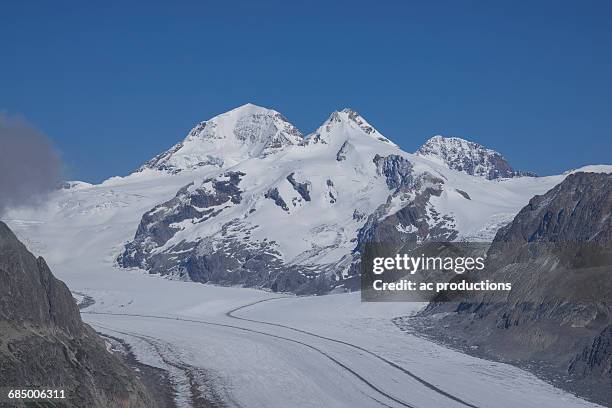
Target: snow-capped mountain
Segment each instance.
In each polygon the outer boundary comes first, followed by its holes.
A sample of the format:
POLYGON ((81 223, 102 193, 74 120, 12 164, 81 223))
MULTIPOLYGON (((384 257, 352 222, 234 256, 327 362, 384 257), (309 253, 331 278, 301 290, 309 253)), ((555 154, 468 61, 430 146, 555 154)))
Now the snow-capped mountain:
POLYGON ((163 170, 176 173, 185 170, 208 166, 221 168, 231 166, 251 157, 262 157, 276 152, 287 146, 301 143, 303 139, 302 134, 278 112, 251 104, 246 104, 237 108, 206 121, 201 122, 192 129, 184 140, 146 163, 138 170, 151 169, 163 170))
MULTIPOLYGON (((372 161, 377 154, 391 155, 400 151, 394 144, 384 137, 354 111, 347 109, 334 113, 314 132, 300 142, 290 143, 268 154, 249 157, 234 166, 223 166, 205 177, 181 188, 175 197, 155 207, 144 215, 134 239, 118 259, 122 266, 138 266, 154 272, 174 274, 196 280, 264 286, 277 290, 324 292, 332 285, 329 281, 346 274, 353 259, 356 238, 366 219, 389 196, 389 188, 384 180, 384 169, 372 161), (334 273, 322 274, 326 270, 334 273)), ((232 111, 236 122, 247 123, 254 120, 250 110, 239 109, 232 111)), ((224 146, 225 157, 234 155, 233 150, 242 146, 224 146)))
POLYGON ((458 171, 462 171, 468 174, 485 178, 490 180, 504 178, 508 178, 520 176, 537 176, 533 173, 515 171, 501 154, 493 150, 487 148, 479 144, 455 137, 445 137, 438 135, 430 139, 416 151, 416 154, 445 164, 450 168, 458 171))
MULTIPOLYGON (((568 176, 496 178, 490 181, 483 171, 471 175, 433 154, 404 152, 353 110, 347 109, 332 113, 320 127, 305 137, 278 112, 248 104, 201 123, 180 143, 147 163, 131 175, 111 178, 99 185, 75 184, 54 192, 45 209, 13 211, 8 215, 17 229, 57 228, 58 241, 71 235, 86 237, 71 256, 94 251, 104 257, 103 262, 144 269, 148 272, 195 281, 252 286, 299 293, 325 293, 334 288, 355 288, 360 252, 366 242, 381 241, 392 243, 434 240, 491 240, 499 228, 509 222, 534 195, 543 194, 568 176), (35 220, 20 225, 20 220, 35 220)), ((581 169, 585 171, 608 172, 610 165, 581 169)), ((44 253, 44 249, 31 242, 37 251, 44 253)), ((477 150, 463 151, 470 157, 477 150)))
POLYGON ((379 132, 355 111, 348 109, 335 112, 314 132, 302 139, 299 131, 277 112, 251 105, 246 105, 204 122, 182 143, 145 165, 147 170, 179 172, 199 168, 206 172, 180 188, 175 196, 153 207, 143 215, 135 235, 118 258, 120 266, 142 268, 154 273, 167 274, 197 281, 265 287, 275 290, 303 293, 324 292, 335 286, 347 284, 359 272, 355 269, 363 243, 374 241, 399 242, 432 240, 491 239, 499 227, 510 221, 518 209, 530 198, 532 191, 543 192, 552 185, 545 179, 507 180, 503 183, 488 181, 517 175, 499 153, 467 141, 434 137, 414 155, 406 153, 379 132), (214 151, 215 163, 193 165, 214 151))
POLYGON ((313 144, 320 143, 324 144, 333 143, 332 137, 339 132, 343 132, 338 128, 344 128, 345 133, 351 133, 355 132, 361 135, 366 135, 375 140, 381 141, 397 147, 394 143, 382 135, 361 116, 355 111, 349 108, 346 108, 341 111, 333 112, 329 118, 314 132, 306 137, 306 144, 313 144))

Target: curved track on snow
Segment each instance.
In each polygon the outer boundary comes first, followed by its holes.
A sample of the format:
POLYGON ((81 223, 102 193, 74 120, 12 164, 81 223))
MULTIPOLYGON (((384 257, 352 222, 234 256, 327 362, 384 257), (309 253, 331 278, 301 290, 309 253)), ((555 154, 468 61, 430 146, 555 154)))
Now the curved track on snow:
MULTIPOLYGON (((208 321, 175 317, 124 313, 99 312, 89 311, 82 311, 81 314, 100 315, 125 316, 141 318, 161 319, 166 320, 186 322, 228 328, 253 333, 301 345, 322 355, 347 372, 351 374, 368 387, 388 399, 404 407, 411 408, 416 408, 416 407, 386 392, 365 378, 350 367, 319 348, 301 341, 277 335, 243 327, 221 323, 210 322, 208 321)), ((384 406, 388 407, 390 406, 376 399, 373 400, 384 406)))
POLYGON ((278 327, 304 334, 346 346, 366 353, 409 376, 431 390, 465 406, 472 408, 478 408, 477 406, 465 401, 460 398, 449 393, 430 383, 406 369, 380 355, 362 347, 348 342, 324 336, 311 332, 285 325, 259 320, 245 318, 233 315, 235 312, 255 305, 261 303, 284 298, 289 298, 286 296, 261 300, 237 307, 225 313, 227 317, 244 321, 278 327))
MULTIPOLYGON (((122 331, 101 324, 91 323, 91 326, 119 334, 135 338, 145 343, 153 349, 155 353, 165 365, 172 368, 180 374, 187 386, 186 395, 183 395, 190 407, 195 408, 222 408, 226 407, 216 389, 211 389, 210 385, 201 381, 200 377, 208 375, 201 368, 193 366, 185 362, 172 347, 170 344, 158 338, 137 333, 130 331, 122 331), (205 396, 200 390, 200 387, 206 387, 207 391, 205 396)), ((233 405, 238 408, 242 408, 237 402, 231 401, 233 405)), ((175 392, 180 392, 174 382, 175 392)), ((231 396, 226 393, 225 397, 231 400, 231 396)))

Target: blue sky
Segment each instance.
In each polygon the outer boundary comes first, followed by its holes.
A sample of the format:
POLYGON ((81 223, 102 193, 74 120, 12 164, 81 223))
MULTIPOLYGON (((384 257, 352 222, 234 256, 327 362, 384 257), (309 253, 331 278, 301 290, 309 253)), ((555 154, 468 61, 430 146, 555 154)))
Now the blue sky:
POLYGON ((590 163, 612 163, 612 1, 330 1, 303 2, 275 1, 189 2, 4 2, 0 14, 0 111, 22 116, 49 135, 62 153, 69 178, 97 182, 114 175, 126 174, 149 158, 182 139, 196 122, 249 102, 277 109, 306 134, 316 128, 334 110, 349 106, 357 110, 380 131, 410 152, 436 133, 473 140, 502 152, 516 168, 550 174, 590 163))

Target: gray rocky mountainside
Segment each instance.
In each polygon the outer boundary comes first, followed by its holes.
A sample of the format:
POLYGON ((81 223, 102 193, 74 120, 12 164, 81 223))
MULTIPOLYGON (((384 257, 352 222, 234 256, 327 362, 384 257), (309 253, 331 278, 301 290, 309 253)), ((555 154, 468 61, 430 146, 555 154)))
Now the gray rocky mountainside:
MULTIPOLYGON (((511 292, 472 292, 447 303, 433 303, 415 320, 424 323, 435 317, 436 325, 422 325, 425 333, 475 353, 525 366, 583 396, 612 406, 612 175, 602 173, 574 173, 544 195, 534 197, 516 216, 512 222, 499 230, 487 254, 486 270, 475 278, 499 282, 512 282, 511 292)), ((402 327, 402 318, 397 323, 402 327)))
POLYGON ((491 180, 495 179, 516 177, 521 176, 535 176, 535 173, 527 172, 515 171, 504 157, 499 153, 474 142, 455 137, 445 137, 437 135, 431 138, 417 150, 416 155, 438 159, 451 168, 455 170, 464 172, 471 175, 478 176, 491 180))
MULTIPOLYGON (((74 407, 155 407, 156 405, 140 381, 128 367, 106 349, 104 342, 90 327, 82 322, 77 306, 65 284, 54 277, 43 259, 34 257, 4 223, 0 221, 0 387, 29 388, 63 388, 67 399, 43 406, 74 407)), ((18 404, 9 405, 3 400, 0 406, 22 406, 18 404)))

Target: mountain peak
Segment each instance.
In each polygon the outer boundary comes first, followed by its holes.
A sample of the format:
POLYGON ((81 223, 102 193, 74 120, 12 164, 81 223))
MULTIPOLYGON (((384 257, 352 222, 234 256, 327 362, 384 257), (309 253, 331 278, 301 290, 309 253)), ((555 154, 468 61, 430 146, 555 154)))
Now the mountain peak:
POLYGON ((233 165, 243 160, 254 157, 263 157, 280 151, 284 148, 291 145, 297 145, 303 142, 303 137, 300 131, 294 126, 281 114, 274 110, 248 103, 199 123, 190 131, 185 139, 154 158, 141 167, 139 171, 147 168, 177 173, 184 170, 190 170, 206 166, 215 166, 221 168, 233 165))
POLYGON ((356 111, 350 108, 345 108, 339 111, 334 111, 324 123, 313 133, 307 137, 308 142, 314 144, 321 143, 325 144, 329 143, 333 140, 340 139, 344 141, 348 137, 352 137, 360 135, 368 137, 391 145, 396 146, 394 143, 385 137, 372 126, 356 111))
POLYGON ((260 106, 249 102, 239 106, 218 116, 235 114, 242 115, 265 114, 278 114, 278 112, 272 109, 260 106))
POLYGON ((357 111, 349 107, 345 107, 339 112, 354 116, 359 116, 359 115, 357 111))
POLYGON ((447 137, 440 135, 436 135, 431 138, 414 153, 416 154, 444 164, 450 168, 455 170, 464 172, 471 175, 478 176, 491 180, 495 179, 516 177, 519 176, 535 176, 535 174, 526 172, 518 172, 514 170, 503 156, 495 150, 489 149, 477 143, 456 137, 447 137))

